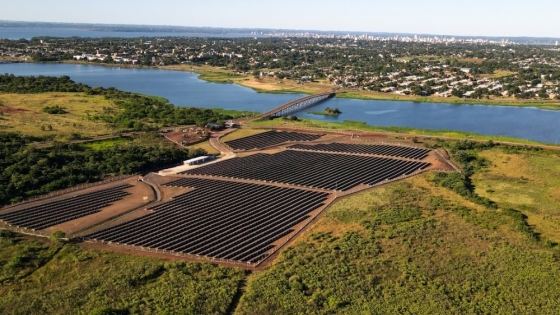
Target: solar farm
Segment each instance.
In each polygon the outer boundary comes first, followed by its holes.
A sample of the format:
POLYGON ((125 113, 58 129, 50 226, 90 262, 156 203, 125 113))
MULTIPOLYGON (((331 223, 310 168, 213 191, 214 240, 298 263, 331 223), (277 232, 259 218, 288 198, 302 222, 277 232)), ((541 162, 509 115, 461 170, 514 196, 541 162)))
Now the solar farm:
POLYGON ((293 132, 275 131, 268 131, 263 133, 239 139, 226 142, 226 144, 234 150, 247 150, 271 147, 286 142, 291 142, 312 141, 320 138, 324 135, 318 134, 310 134, 293 132))
POLYGON ((195 178, 184 178, 165 184, 169 186, 189 187, 195 189, 176 197, 170 201, 151 208, 153 212, 143 217, 85 236, 91 239, 99 239, 109 242, 153 248, 169 251, 251 263, 256 262, 265 257, 265 253, 273 247, 272 243, 290 233, 292 228, 309 217, 310 213, 321 206, 328 197, 328 193, 273 186, 195 178))
POLYGON ((59 200, 24 208, 18 211, 2 214, 0 214, 0 219, 11 225, 19 227, 23 227, 34 230, 38 230, 42 229, 89 215, 95 213, 100 212, 102 208, 109 206, 112 203, 121 199, 130 194, 123 190, 133 186, 126 184, 117 186, 59 200))
POLYGON ((259 153, 247 157, 234 159, 184 172, 185 175, 198 175, 219 176, 268 182, 276 182, 312 188, 318 188, 330 190, 347 190, 360 184, 373 185, 417 172, 426 168, 431 164, 423 162, 367 156, 362 156, 343 154, 333 154, 287 150, 274 154, 259 153))
POLYGON ((387 145, 366 145, 356 144, 334 143, 327 144, 322 144, 312 145, 298 144, 288 147, 292 149, 311 151, 330 152, 349 153, 375 155, 391 157, 397 157, 417 160, 421 160, 427 157, 430 151, 427 149, 387 145))
POLYGON ((360 191, 418 174, 430 169, 447 167, 452 170, 443 157, 428 149, 418 147, 388 144, 366 144, 346 136, 278 131, 269 131, 227 142, 228 147, 243 153, 229 158, 195 166, 181 173, 162 176, 152 173, 140 181, 132 179, 91 188, 82 192, 74 192, 30 204, 0 211, 0 224, 30 231, 44 232, 68 225, 75 228, 68 230, 71 238, 113 248, 134 249, 139 253, 148 251, 160 255, 172 255, 192 259, 239 265, 252 268, 272 259, 273 254, 311 224, 336 199, 360 191))

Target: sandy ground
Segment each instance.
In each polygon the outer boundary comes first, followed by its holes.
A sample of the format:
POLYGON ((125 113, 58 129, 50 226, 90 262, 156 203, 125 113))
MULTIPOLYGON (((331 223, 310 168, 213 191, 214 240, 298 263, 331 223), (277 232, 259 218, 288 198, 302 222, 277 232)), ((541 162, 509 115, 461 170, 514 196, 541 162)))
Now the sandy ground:
POLYGON ((72 234, 120 215, 134 209, 147 204, 155 198, 153 191, 147 184, 135 181, 126 183, 133 185, 133 187, 123 190, 131 194, 103 209, 100 212, 47 228, 45 232, 49 233, 57 230, 62 231, 68 234, 72 234))

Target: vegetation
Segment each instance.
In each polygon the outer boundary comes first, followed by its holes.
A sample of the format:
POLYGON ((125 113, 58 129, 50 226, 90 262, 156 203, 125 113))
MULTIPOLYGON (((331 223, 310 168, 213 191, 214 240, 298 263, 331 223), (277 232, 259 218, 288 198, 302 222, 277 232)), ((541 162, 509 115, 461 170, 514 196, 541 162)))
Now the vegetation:
POLYGON ((101 95, 113 105, 105 107, 100 111, 87 116, 90 120, 104 122, 113 129, 130 130, 153 130, 162 126, 196 124, 203 127, 208 123, 221 123, 225 120, 234 118, 235 116, 222 114, 219 110, 180 107, 176 107, 161 98, 141 95, 122 91, 112 88, 105 89, 100 87, 92 88, 72 81, 66 76, 58 77, 19 77, 12 75, 0 75, 0 92, 25 94, 32 93, 55 92, 82 92, 86 95, 101 95))
POLYGON ((117 107, 102 96, 87 95, 83 93, 70 93, 51 92, 47 93, 27 94, 0 94, 0 111, 2 115, 0 121, 0 131, 19 132, 27 135, 44 137, 61 141, 73 138, 73 133, 85 138, 108 134, 117 131, 102 121, 90 119, 94 115, 105 112, 106 107, 118 112, 117 107), (61 106, 67 113, 60 115, 52 115, 44 112, 43 108, 61 106))
POLYGON ((50 114, 56 114, 54 115, 64 114, 68 113, 65 108, 57 105, 56 105, 52 107, 47 106, 42 109, 43 112, 50 114))
POLYGON ((106 176, 122 174, 131 174, 148 171, 179 163, 186 159, 205 154, 202 150, 185 151, 175 148, 171 143, 155 141, 150 142, 146 140, 110 146, 93 148, 89 145, 69 144, 57 144, 51 147, 37 148, 28 144, 38 139, 13 133, 0 133, 0 204, 19 201, 24 198, 74 186, 81 183, 99 180, 106 176))
POLYGON ((332 108, 326 107, 323 111, 315 112, 309 112, 312 114, 317 115, 336 116, 337 116, 342 113, 338 108, 332 108))
POLYGON ((97 151, 101 151, 107 149, 127 143, 133 140, 129 137, 117 137, 119 138, 108 139, 89 142, 82 144, 83 147, 97 151))
POLYGON ((492 199, 501 209, 510 209, 512 214, 516 216, 521 225, 522 220, 534 230, 530 233, 535 233, 535 237, 545 243, 560 243, 560 215, 558 208, 560 201, 560 159, 560 153, 556 151, 536 150, 520 147, 496 147, 490 150, 481 151, 478 155, 488 161, 489 166, 471 177, 475 187, 475 191, 478 195, 492 199))
POLYGON ((4 230, 0 230, 0 295, 0 314, 7 314, 165 314, 226 314, 232 302, 238 287, 245 275, 242 270, 213 266, 209 264, 177 262, 167 262, 157 259, 126 255, 81 248, 73 244, 54 243, 50 245, 37 241, 25 239, 4 230))
POLYGON ((293 245, 283 251, 277 261, 263 272, 250 277, 247 290, 240 302, 238 314, 513 314, 527 313, 555 314, 560 290, 555 284, 559 280, 558 249, 536 243, 522 217, 508 209, 500 210, 482 208, 456 194, 432 184, 428 174, 423 178, 415 178, 359 194, 335 203, 315 226, 293 245))
POLYGON ((437 185, 445 187, 474 202, 489 208, 496 208, 496 204, 488 198, 477 195, 474 190, 471 177, 477 172, 488 166, 488 161, 482 158, 477 155, 478 151, 488 149, 493 147, 494 143, 491 141, 485 143, 469 141, 444 141, 438 140, 433 143, 428 143, 428 146, 433 148, 444 147, 450 151, 454 160, 461 166, 462 173, 437 173, 433 180, 437 185))

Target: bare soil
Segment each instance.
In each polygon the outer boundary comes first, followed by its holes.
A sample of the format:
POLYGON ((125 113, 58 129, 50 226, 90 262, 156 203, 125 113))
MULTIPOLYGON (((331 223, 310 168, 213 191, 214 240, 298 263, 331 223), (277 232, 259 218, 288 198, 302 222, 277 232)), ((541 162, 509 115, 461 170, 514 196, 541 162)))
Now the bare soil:
MULTIPOLYGON (((139 207, 147 204, 155 199, 154 193, 150 186, 142 182, 134 181, 127 181, 123 182, 134 186, 124 190, 126 192, 131 194, 103 209, 99 212, 80 218, 47 228, 45 232, 50 233, 54 231, 62 231, 68 234, 72 234, 105 221, 139 207)), ((97 188, 102 189, 110 187, 110 186, 97 188)))

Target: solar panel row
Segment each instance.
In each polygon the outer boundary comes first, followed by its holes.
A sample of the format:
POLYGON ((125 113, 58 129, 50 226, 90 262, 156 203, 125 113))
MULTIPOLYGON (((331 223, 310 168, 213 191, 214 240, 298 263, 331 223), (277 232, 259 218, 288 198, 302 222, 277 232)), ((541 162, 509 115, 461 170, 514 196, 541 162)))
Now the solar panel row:
POLYGON ((123 190, 133 186, 125 184, 93 192, 39 205, 27 207, 17 211, 0 214, 0 219, 11 225, 37 230, 43 229, 52 226, 69 221, 95 213, 99 212, 105 207, 129 194, 123 190))
POLYGON ((173 198, 173 200, 152 208, 154 212, 145 216, 86 236, 85 238, 109 242, 153 248, 223 259, 228 259, 252 263, 264 257, 266 251, 270 249, 274 241, 290 233, 293 227, 306 219, 313 210, 321 206, 327 198, 327 193, 272 186, 196 178, 184 178, 167 184, 168 186, 194 187, 194 190, 173 198))
POLYGON ((327 152, 350 153, 366 154, 387 156, 390 157, 398 157, 412 159, 421 160, 427 157, 430 151, 429 149, 407 147, 390 145, 377 145, 356 144, 334 143, 328 144, 318 144, 314 145, 300 144, 296 144, 289 147, 290 149, 294 149, 327 152))
POLYGON ((311 152, 287 150, 276 154, 255 154, 247 157, 231 159, 215 164, 183 172, 188 175, 207 175, 275 182, 326 189, 346 190, 361 184, 373 185, 386 180, 391 180, 403 175, 408 175, 428 167, 430 163, 376 157, 339 154, 330 154, 311 152))
POLYGON ((309 134, 293 132, 284 132, 268 131, 263 133, 247 137, 226 142, 226 144, 235 150, 247 150, 259 148, 264 148, 280 144, 285 142, 292 141, 312 141, 320 138, 323 135, 313 134, 309 134))

